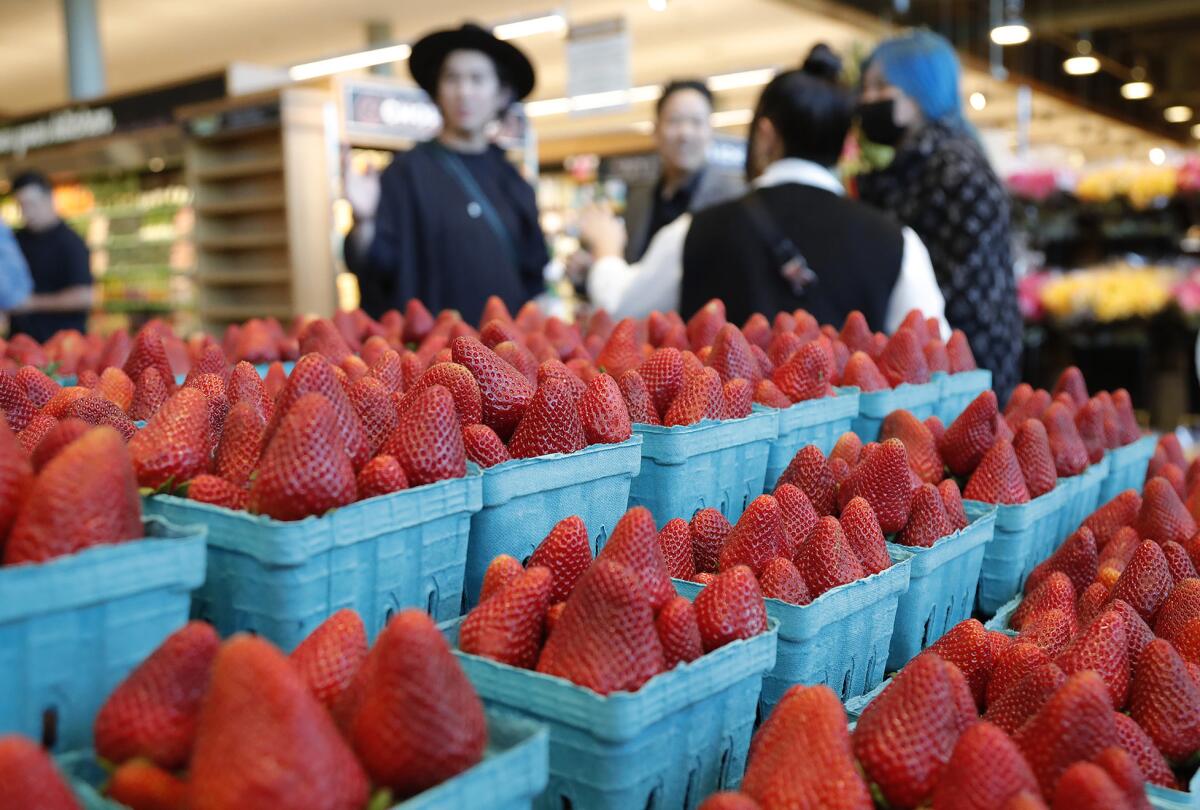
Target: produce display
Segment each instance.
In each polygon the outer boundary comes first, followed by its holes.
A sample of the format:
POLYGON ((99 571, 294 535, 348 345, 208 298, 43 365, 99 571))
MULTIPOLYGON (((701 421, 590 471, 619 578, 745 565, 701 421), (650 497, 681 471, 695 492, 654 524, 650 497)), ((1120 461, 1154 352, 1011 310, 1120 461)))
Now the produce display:
MULTIPOLYGON (((130 810, 222 810, 261 807, 361 810, 459 795, 457 806, 489 807, 483 773, 503 774, 504 718, 524 714, 511 689, 526 692, 548 734, 529 778, 534 807, 559 807, 573 789, 572 807, 627 807, 609 763, 585 780, 578 726, 556 725, 545 695, 571 688, 610 764, 638 749, 624 701, 651 699, 663 746, 677 723, 714 762, 666 789, 670 806, 769 810, 802 807, 1142 808, 1155 798, 1144 786, 1185 791, 1200 747, 1200 621, 1188 609, 1199 553, 1200 462, 1188 463, 1176 438, 1164 435, 1151 458, 1126 390, 1091 392, 1074 366, 1048 391, 1021 384, 1002 408, 993 391, 970 392, 945 420, 895 406, 881 414, 877 441, 838 427, 823 446, 798 441, 779 480, 745 493, 745 504, 706 504, 670 520, 634 505, 597 535, 584 507, 555 506, 526 551, 483 557, 482 589, 458 611, 473 506, 466 501, 436 536, 460 550, 421 587, 450 589, 457 618, 435 625, 435 594, 371 591, 354 611, 339 577, 374 578, 408 559, 373 556, 418 534, 359 547, 349 540, 288 587, 323 593, 317 619, 283 643, 245 613, 232 626, 205 612, 157 637, 157 650, 122 670, 92 711, 93 750, 57 762, 21 735, 0 738, 0 773, 21 773, 9 807, 81 807, 87 792, 130 810), (1023 592, 986 627, 968 616, 979 573, 940 543, 1095 472, 1136 445, 1149 457, 1144 495, 1128 490, 1050 539, 1001 599, 1023 592), (779 666, 743 656, 819 654, 807 645, 865 622, 889 628, 916 605, 904 588, 935 586, 951 569, 971 587, 953 615, 906 654, 880 690, 889 636, 864 651, 879 671, 849 691, 853 667, 814 686, 795 661, 779 666), (780 685, 759 704, 764 674, 780 685), (722 684, 707 692, 692 675, 722 684)), ((285 552, 350 529, 342 514, 389 522, 447 495, 442 489, 528 463, 534 471, 615 444, 637 456, 640 431, 690 430, 850 402, 847 392, 938 392, 947 376, 976 368, 961 331, 942 342, 939 326, 914 310, 892 336, 873 333, 857 311, 837 329, 799 311, 730 325, 718 300, 685 321, 674 312, 615 322, 602 311, 575 325, 524 306, 514 317, 494 298, 478 327, 415 302, 376 321, 359 311, 280 324, 268 318, 230 327, 222 337, 178 336, 161 321, 105 337, 63 332, 42 345, 18 336, 0 346, 0 577, 97 557, 147 538, 157 503, 188 503, 209 533, 207 600, 230 599, 232 577, 250 587, 260 571, 211 556, 255 543, 230 539, 229 516, 298 530, 269 540, 285 552)))

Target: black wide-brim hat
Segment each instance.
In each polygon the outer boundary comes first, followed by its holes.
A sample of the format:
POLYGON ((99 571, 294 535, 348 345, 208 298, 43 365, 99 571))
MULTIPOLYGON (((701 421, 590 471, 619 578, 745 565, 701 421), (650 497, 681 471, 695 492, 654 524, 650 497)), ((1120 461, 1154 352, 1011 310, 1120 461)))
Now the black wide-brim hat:
POLYGON ((458 28, 436 31, 421 38, 413 47, 408 61, 410 73, 419 86, 433 98, 436 94, 439 73, 445 58, 452 52, 458 50, 472 50, 484 52, 496 63, 506 77, 516 100, 523 99, 531 93, 535 85, 535 73, 531 62, 520 49, 496 37, 490 32, 475 24, 467 23, 458 28))

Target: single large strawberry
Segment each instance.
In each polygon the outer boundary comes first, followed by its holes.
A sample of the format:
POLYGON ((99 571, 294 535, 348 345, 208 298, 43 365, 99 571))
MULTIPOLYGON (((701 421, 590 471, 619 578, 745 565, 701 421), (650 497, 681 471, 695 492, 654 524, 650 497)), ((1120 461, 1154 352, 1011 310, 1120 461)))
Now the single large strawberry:
POLYGON ((1095 580, 1098 569, 1098 553, 1096 540, 1093 533, 1086 525, 1082 525, 1066 539, 1060 547, 1048 558, 1033 569, 1025 585, 1025 593, 1031 592, 1052 572, 1059 571, 1067 575, 1077 594, 1081 594, 1095 580))
POLYGON ((214 468, 216 474, 238 486, 244 485, 249 479, 257 465, 262 453, 265 431, 265 425, 254 403, 250 401, 240 401, 232 408, 226 420, 225 427, 216 450, 214 468))
POLYGON ((1028 763, 1008 734, 998 727, 988 722, 980 722, 973 725, 960 736, 949 759, 944 775, 935 788, 932 805, 933 810, 993 810, 1024 791, 1037 795, 1038 783, 1028 763))
POLYGON ((94 392, 89 395, 76 400, 66 409, 64 419, 77 419, 93 426, 107 425, 117 430, 127 442, 138 430, 126 414, 118 405, 94 392))
POLYGON ((193 756, 189 762, 189 809, 194 810, 248 810, 255 807, 318 808, 325 810, 359 810, 368 799, 368 780, 349 746, 338 733, 330 717, 283 654, 263 639, 241 634, 222 646, 213 665, 210 687, 200 710, 193 756))
POLYGON ((81 806, 65 780, 58 771, 51 756, 43 749, 30 740, 14 734, 0 737, 0 784, 5 788, 0 795, 0 808, 11 810, 80 810, 81 806))
POLYGON ((721 549, 732 528, 727 518, 718 510, 710 507, 696 511, 689 524, 691 535, 695 568, 698 573, 717 573, 721 549))
POLYGON ((468 336, 461 336, 453 341, 451 348, 454 362, 466 367, 476 379, 481 399, 481 419, 475 419, 490 427, 505 440, 512 435, 534 395, 534 390, 526 377, 476 339, 468 336))
POLYGON ((969 619, 959 623, 946 632, 943 636, 927 648, 930 652, 935 653, 947 662, 957 666, 965 678, 978 707, 984 707, 987 686, 994 664, 988 632, 977 619, 969 619))
POLYGON ((1096 672, 1084 671, 1072 675, 1019 731, 1015 739, 1033 769, 1043 793, 1052 795, 1062 774, 1074 762, 1090 759, 1117 741, 1108 689, 1096 672))
POLYGON ((801 605, 811 603, 811 597, 806 582, 792 561, 785 557, 776 557, 765 566, 758 578, 764 598, 773 598, 792 604, 801 605))
POLYGON ((66 447, 46 465, 28 487, 26 496, 17 509, 4 550, 3 564, 11 565, 26 562, 40 562, 100 544, 118 543, 144 536, 141 519, 141 506, 129 453, 119 434, 109 426, 92 429, 66 447))
POLYGON ((1102 768, 1090 762, 1078 761, 1064 771, 1052 796, 1053 796, 1052 810, 1134 810, 1120 788, 1102 768))
POLYGON ((226 479, 211 474, 202 474, 192 479, 186 486, 186 497, 194 501, 210 504, 234 510, 245 510, 248 493, 244 486, 232 483, 226 479))
POLYGON ((736 566, 721 573, 695 597, 694 605, 704 650, 708 652, 737 640, 750 638, 766 631, 767 619, 765 605, 759 585, 752 571, 747 566, 736 566))
POLYGON ((638 370, 628 370, 618 380, 618 385, 627 410, 629 420, 633 423, 657 425, 661 423, 661 419, 652 399, 644 379, 638 370))
POLYGON ((1089 396, 1085 380, 1081 371, 1077 366, 1069 366, 1062 371, 1052 391, 1052 395, 1056 397, 1061 393, 1067 393, 1075 405, 1076 409, 1081 408, 1087 403, 1089 396))
POLYGON ((1092 670, 1104 680, 1110 694, 1112 705, 1118 709, 1124 706, 1129 693, 1130 671, 1127 637, 1123 618, 1119 613, 1109 610, 1082 631, 1054 661, 1069 676, 1077 672, 1092 670))
MULTIPOLYGON (((905 446, 910 466, 923 482, 934 484, 940 483, 944 475, 944 465, 933 436, 925 424, 910 412, 905 410, 891 412, 884 420, 880 429, 880 442, 892 438, 899 439, 905 446)), ((853 466, 853 461, 847 460, 853 466)))
POLYGON ((461 431, 465 450, 468 459, 481 467, 486 469, 512 459, 507 448, 497 434, 488 426, 482 424, 468 425, 461 431))
POLYGON ((669 670, 681 663, 686 663, 697 659, 704 653, 694 605, 684 597, 675 596, 659 612, 655 621, 656 629, 664 650, 665 668, 669 670))
POLYGON ((1052 490, 1058 481, 1053 457, 1044 425, 1036 419, 1027 419, 1016 432, 1013 443, 1015 453, 1031 498, 1036 498, 1052 490))
POLYGON ((653 609, 657 610, 675 595, 657 537, 658 533, 651 513, 645 507, 633 507, 616 523, 606 544, 597 556, 597 560, 608 560, 625 566, 637 576, 653 609))
POLYGON ((679 350, 671 347, 656 349, 637 370, 645 383, 657 414, 664 415, 678 394, 683 384, 683 360, 679 350))
POLYGON ((958 695, 964 692, 969 705, 970 693, 960 671, 934 654, 924 654, 911 661, 861 713, 853 738, 853 750, 868 778, 876 783, 886 800, 894 806, 914 807, 928 800, 943 774, 960 734, 976 717, 972 706, 969 717, 964 717, 958 695))
POLYGON ((834 514, 837 503, 834 478, 826 458, 820 449, 814 445, 807 445, 798 451, 778 480, 776 487, 791 483, 805 493, 818 515, 822 516, 834 514))
POLYGON ((368 645, 365 628, 361 618, 354 610, 346 608, 335 612, 308 635, 290 654, 289 659, 316 698, 332 712, 352 683, 368 652, 368 645))
POLYGON ((902 545, 920 547, 931 547, 941 538, 949 535, 953 531, 939 490, 931 484, 925 483, 913 491, 909 521, 896 536, 895 542, 902 545))
POLYGON ((526 408, 509 444, 509 450, 514 458, 529 458, 557 453, 570 453, 582 449, 588 443, 580 417, 579 404, 580 400, 571 386, 561 380, 551 379, 540 386, 526 408))
POLYGON ((994 700, 990 700, 984 719, 994 724, 1013 736, 1036 714, 1068 679, 1057 665, 1048 660, 1035 665, 1008 687, 994 700))
POLYGON ((691 539, 691 531, 687 522, 680 518, 673 518, 658 532, 658 542, 670 577, 678 579, 691 580, 696 574, 691 539))
POLYGON ((654 615, 641 578, 626 566, 609 559, 598 559, 579 581, 538 658, 537 671, 566 679, 604 695, 619 691, 634 691, 665 668, 664 651, 654 623, 654 615))
POLYGON ((479 603, 486 601, 495 595, 524 574, 525 568, 516 558, 506 554, 501 554, 494 558, 485 571, 479 595, 479 603))
POLYGON ((1092 398, 1075 414, 1075 425, 1088 453, 1090 463, 1096 464, 1102 461, 1107 448, 1107 443, 1104 430, 1104 408, 1099 400, 1092 398))
POLYGON ((792 546, 785 534, 782 512, 776 499, 769 495, 762 495, 751 502, 730 532, 720 553, 719 570, 724 571, 738 565, 746 565, 757 575, 768 562, 788 550, 792 546))
POLYGON ((184 780, 148 760, 136 759, 125 762, 114 770, 106 786, 106 794, 109 799, 133 810, 187 810, 188 785, 184 780))
POLYGON ((441 385, 434 385, 419 392, 409 405, 395 430, 380 448, 380 453, 394 456, 403 468, 410 485, 418 486, 450 478, 463 477, 466 473, 466 453, 452 394, 441 385))
POLYGON ((951 471, 956 475, 967 476, 973 472, 985 454, 995 443, 996 418, 998 409, 995 393, 988 390, 977 396, 947 428, 939 444, 942 457, 951 471))
POLYGON ((1114 711, 1113 717, 1116 734, 1116 743, 1133 758, 1148 782, 1172 789, 1178 789, 1178 783, 1167 762, 1152 740, 1135 720, 1127 714, 1114 711))
POLYGON ((726 312, 724 303, 718 299, 711 299, 688 320, 686 325, 688 340, 693 350, 698 350, 703 347, 712 345, 720 329, 726 322, 726 312))
POLYGON ((772 375, 772 380, 791 401, 798 402, 825 397, 832 395, 830 370, 833 366, 833 357, 819 341, 813 341, 799 348, 787 361, 777 366, 772 375))
POLYGON ((810 595, 815 598, 833 588, 853 582, 865 576, 866 572, 846 537, 837 519, 827 516, 820 520, 808 539, 799 550, 795 562, 807 585, 810 595))
POLYGON ((725 409, 722 419, 742 419, 750 416, 753 410, 753 389, 752 384, 741 378, 735 378, 725 383, 722 390, 725 409))
POLYGON ((854 432, 846 432, 839 437, 829 455, 829 459, 842 458, 852 468, 858 464, 862 454, 863 442, 854 432))
POLYGON ((129 354, 123 366, 123 370, 130 379, 140 382, 146 369, 153 368, 167 391, 172 391, 175 387, 175 377, 160 334, 148 324, 137 333, 129 354))
POLYGON ((775 489, 774 497, 779 506, 782 518, 786 547, 780 554, 790 559, 794 559, 795 553, 808 537, 819 518, 808 497, 797 487, 791 484, 782 484, 775 489))
POLYGON ((1149 539, 1141 543, 1110 592, 1110 599, 1120 599, 1128 603, 1148 623, 1153 621, 1155 615, 1165 602, 1173 587, 1173 582, 1167 562, 1160 546, 1149 539))
POLYGON ((891 566, 891 560, 886 548, 886 539, 874 511, 866 500, 857 496, 851 500, 843 510, 839 521, 847 541, 861 562, 866 575, 878 573, 891 566))
POLYGON ((666 410, 662 419, 664 426, 677 426, 690 425, 706 419, 720 419, 724 417, 725 407, 722 385, 718 374, 712 368, 704 368, 694 373, 686 375, 678 395, 666 410))
POLYGON ((987 683, 985 702, 987 706, 994 705, 1014 686, 1030 672, 1042 665, 1050 662, 1050 657, 1035 644, 1022 640, 1016 640, 995 658, 991 674, 987 683))
POLYGON ((921 384, 930 382, 930 371, 923 351, 920 337, 911 329, 900 329, 891 337, 879 359, 879 368, 894 388, 902 383, 921 384))
POLYGON ((267 425, 266 438, 269 444, 292 406, 304 396, 311 393, 321 394, 329 402, 334 414, 336 427, 353 465, 357 471, 369 458, 369 448, 363 434, 362 425, 334 369, 320 354, 306 354, 298 360, 277 399, 272 421, 267 425))
POLYGON ((1016 504, 1025 503, 1030 500, 1030 495, 1012 443, 1006 439, 998 439, 994 446, 985 453, 972 475, 963 493, 966 499, 998 504, 1016 504))
POLYGON ((1146 482, 1140 509, 1134 525, 1143 539, 1149 539, 1161 544, 1171 541, 1183 544, 1197 532, 1197 523, 1182 502, 1174 487, 1164 478, 1156 477, 1146 482))
MULTIPOLYGON (((1092 764, 1101 768, 1121 792, 1130 810, 1150 810, 1151 806, 1145 790, 1146 779, 1136 760, 1118 744, 1105 749, 1092 759, 1092 764)), ((1079 796, 1072 796, 1072 802, 1078 802, 1079 796)), ((1071 806, 1090 807, 1086 804, 1075 804, 1071 806)))
POLYGON ((844 711, 835 694, 826 686, 797 685, 789 689, 752 739, 746 771, 741 787, 742 792, 753 799, 750 807, 773 808, 829 808, 833 810, 869 810, 873 805, 869 791, 855 765, 844 711), (805 756, 797 757, 796 751, 803 751, 805 756))
POLYGON ((601 368, 615 378, 620 377, 625 371, 636 368, 642 363, 643 358, 637 334, 637 322, 630 318, 625 318, 616 325, 596 359, 601 368))
POLYGON ((881 527, 886 534, 899 532, 908 522, 913 498, 907 456, 904 446, 898 439, 890 439, 884 442, 861 463, 838 489, 838 500, 843 507, 854 497, 864 497, 876 513, 881 527))
POLYGON ((855 387, 866 393, 885 390, 891 387, 887 379, 876 364, 871 355, 863 351, 855 351, 850 356, 842 373, 841 384, 848 387, 855 387))
POLYGON ((350 384, 347 390, 347 395, 362 425, 364 437, 371 456, 375 455, 382 444, 395 429, 398 423, 397 408, 393 406, 390 393, 381 381, 369 376, 364 376, 350 384))
POLYGON ((129 451, 139 485, 154 488, 162 487, 170 482, 181 483, 207 470, 212 450, 210 429, 208 400, 200 391, 193 388, 183 388, 171 396, 145 426, 129 441, 129 451))
POLYGON ((839 334, 840 339, 847 345, 852 352, 859 351, 870 353, 874 341, 873 334, 865 317, 860 310, 852 310, 846 317, 839 334))
POLYGON ((1120 528, 1133 525, 1140 511, 1142 500, 1135 490, 1129 489, 1121 492, 1086 518, 1083 524, 1092 530, 1095 535, 1098 546, 1102 548, 1120 528))
POLYGON ((1076 592, 1070 578, 1064 572, 1056 571, 1046 576, 1042 582, 1035 588, 1029 594, 1012 614, 1009 623, 1013 629, 1020 631, 1028 620, 1040 613, 1053 609, 1060 609, 1073 616, 1075 611, 1076 592))
POLYGON ((1055 460, 1056 472, 1059 477, 1068 477, 1080 474, 1087 468, 1089 461, 1088 454, 1074 422, 1072 412, 1060 402, 1055 402, 1048 407, 1041 418, 1046 429, 1051 451, 1055 460))
POLYGON ((709 365, 718 372, 723 382, 739 378, 755 383, 759 377, 757 362, 752 354, 749 342, 736 326, 727 323, 719 329, 712 344, 712 351, 709 358, 709 365))
POLYGON ((955 531, 966 528, 969 524, 962 498, 962 494, 956 481, 951 477, 939 483, 938 487, 951 529, 955 531))
POLYGON ((550 570, 553 576, 549 600, 551 604, 566 600, 591 563, 593 558, 586 527, 578 516, 569 516, 558 523, 538 546, 529 559, 529 567, 542 566, 550 570))
POLYGON ((631 437, 631 426, 630 415, 623 399, 621 390, 614 378, 606 374, 599 374, 588 383, 586 390, 578 400, 578 412, 587 444, 607 443, 612 444, 623 442, 631 437))
POLYGON ((1134 678, 1129 701, 1131 717, 1143 728, 1156 746, 1169 761, 1181 762, 1191 757, 1200 747, 1200 687, 1189 676, 1186 664, 1169 642, 1163 639, 1156 639, 1149 644, 1143 654, 1134 678))
POLYGON ((147 367, 137 381, 133 400, 128 413, 132 419, 147 421, 153 417, 168 397, 169 393, 166 383, 157 368, 147 367))
POLYGON ((249 512, 267 515, 278 520, 298 520, 311 515, 321 515, 331 509, 351 503, 357 498, 355 475, 338 430, 333 406, 321 394, 306 394, 293 404, 262 456, 257 476, 252 483, 247 504, 249 512))
POLYGON ((41 409, 60 390, 61 386, 39 369, 33 366, 26 365, 19 368, 14 376, 15 380, 24 390, 28 398, 36 408, 41 409))
POLYGON ((1186 551, 1180 544, 1173 541, 1168 541, 1162 545, 1164 556, 1166 557, 1173 581, 1177 583, 1183 580, 1200 576, 1186 551))
POLYGON ((1157 635, 1174 643, 1186 624, 1195 618, 1200 617, 1200 579, 1189 579, 1175 585, 1161 606, 1152 625, 1157 635))
POLYGON ((1117 414, 1117 423, 1120 443, 1123 447, 1136 441, 1141 437, 1141 430, 1134 412, 1129 392, 1122 388, 1112 392, 1113 404, 1117 414))
POLYGON ((1056 656, 1066 649, 1078 629, 1076 618, 1071 612, 1060 608, 1052 608, 1033 615, 1023 625, 1017 640, 1027 641, 1038 646, 1048 655, 1052 657, 1056 656))
POLYGON ((476 606, 464 619, 459 629, 459 647, 465 652, 489 658, 514 667, 531 669, 536 665, 544 632, 544 619, 550 604, 553 575, 548 568, 532 566, 490 598, 476 606))

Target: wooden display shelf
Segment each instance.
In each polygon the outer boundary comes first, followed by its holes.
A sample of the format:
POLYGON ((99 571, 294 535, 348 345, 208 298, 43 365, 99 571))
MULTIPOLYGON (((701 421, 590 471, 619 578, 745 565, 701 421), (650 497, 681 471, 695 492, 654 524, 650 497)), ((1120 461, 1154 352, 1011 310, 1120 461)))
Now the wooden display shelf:
POLYGON ((286 198, 281 193, 261 196, 199 203, 194 203, 194 210, 198 216, 225 217, 243 214, 285 210, 286 204, 286 198))
POLYGON ((288 284, 292 278, 289 270, 274 270, 260 269, 243 271, 233 270, 226 271, 214 270, 208 270, 194 274, 193 279, 200 284, 219 286, 257 285, 258 284, 288 284))
POLYGON ((220 236, 208 236, 196 239, 196 244, 200 249, 218 251, 255 250, 264 248, 279 247, 287 247, 288 243, 287 233, 281 232, 262 232, 220 236))
POLYGON ((236 179, 258 175, 270 174, 283 171, 284 165, 282 157, 268 157, 259 159, 238 161, 222 165, 217 165, 201 169, 197 169, 195 175, 198 180, 206 182, 236 179))

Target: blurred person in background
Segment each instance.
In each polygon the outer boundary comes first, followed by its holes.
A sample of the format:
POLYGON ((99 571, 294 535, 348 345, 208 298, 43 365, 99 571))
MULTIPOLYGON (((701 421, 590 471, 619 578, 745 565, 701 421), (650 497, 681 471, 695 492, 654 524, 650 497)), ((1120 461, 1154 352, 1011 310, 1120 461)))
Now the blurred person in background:
POLYGON ((374 188, 368 178, 347 177, 347 194, 356 219, 345 245, 345 261, 358 278, 363 308, 375 318, 390 308, 402 309, 408 300, 418 298, 431 310, 455 309, 470 323, 476 322, 489 295, 498 295, 513 312, 544 289, 544 270, 549 256, 540 227, 534 191, 490 138, 494 125, 514 102, 527 96, 535 85, 533 66, 521 51, 476 25, 466 24, 459 28, 430 33, 415 44, 407 64, 414 79, 435 101, 444 122, 439 136, 395 157, 374 188))
POLYGON ((757 311, 771 318, 778 312, 804 308, 822 323, 841 324, 852 309, 862 311, 873 330, 895 330, 910 309, 917 308, 944 323, 943 304, 927 254, 918 236, 866 205, 848 198, 834 170, 851 124, 855 103, 851 94, 838 84, 841 61, 826 45, 815 46, 801 69, 780 73, 764 88, 752 120, 746 170, 753 189, 742 197, 675 220, 656 235, 640 263, 628 266, 622 259, 624 229, 600 209, 590 209, 581 221, 582 234, 597 258, 587 283, 592 302, 619 317, 643 317, 653 310, 678 309, 685 319, 713 297, 724 300, 729 321, 741 322, 757 311))
POLYGON ((1002 403, 1021 378, 1022 330, 1010 242, 1010 204, 1008 192, 994 172, 974 131, 964 118, 959 84, 960 66, 951 44, 930 31, 914 31, 881 43, 865 62, 859 111, 863 134, 872 142, 895 148, 894 158, 886 168, 859 176, 857 186, 860 197, 916 231, 928 249, 946 304, 946 316, 951 326, 965 332, 979 365, 993 372, 993 387, 1002 403))
POLYGON ((654 184, 630 185, 624 218, 628 235, 625 257, 631 263, 641 259, 655 234, 682 215, 740 196, 744 191, 744 182, 737 174, 708 165, 708 153, 714 139, 710 120, 713 110, 713 96, 702 80, 679 80, 668 83, 663 89, 656 106, 655 140, 662 173, 654 184))
POLYGON ((41 342, 47 341, 56 331, 71 329, 85 332, 93 297, 89 250, 83 240, 64 222, 55 209, 50 181, 39 172, 27 171, 12 179, 12 189, 21 209, 24 225, 15 235, 33 282, 33 293, 11 309, 11 334, 24 333, 41 342))
POLYGON ((4 333, 7 328, 8 312, 24 302, 32 292, 32 283, 27 264, 12 232, 4 222, 0 220, 0 333, 4 333))

